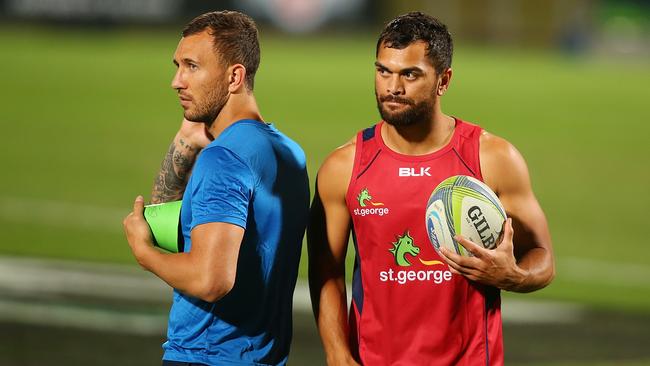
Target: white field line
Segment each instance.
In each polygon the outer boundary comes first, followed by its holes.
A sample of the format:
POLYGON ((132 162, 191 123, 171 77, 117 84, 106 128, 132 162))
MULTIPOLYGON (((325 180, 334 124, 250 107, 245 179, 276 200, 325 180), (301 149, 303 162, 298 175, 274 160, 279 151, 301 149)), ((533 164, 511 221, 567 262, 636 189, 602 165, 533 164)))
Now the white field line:
POLYGON ((0 320, 38 325, 45 325, 94 330, 105 332, 112 332, 143 335, 164 335, 167 323, 167 315, 118 312, 102 309, 93 309, 75 306, 46 304, 22 301, 0 300, 0 320))
POLYGON ((0 291, 4 294, 10 294, 23 297, 40 296, 49 296, 60 297, 71 296, 101 298, 106 298, 118 300, 151 302, 166 301, 171 297, 171 288, 152 274, 133 266, 69 262, 63 261, 0 257, 0 291))
POLYGON ((650 265, 635 264, 575 257, 565 257, 557 259, 557 278, 561 278, 568 281, 580 283, 597 284, 627 288, 646 289, 650 289, 650 265))
POLYGON ((127 205, 122 209, 49 200, 40 200, 12 197, 0 197, 0 219, 8 222, 21 223, 34 223, 39 225, 88 230, 113 233, 122 231, 121 221, 128 214, 131 207, 127 205))

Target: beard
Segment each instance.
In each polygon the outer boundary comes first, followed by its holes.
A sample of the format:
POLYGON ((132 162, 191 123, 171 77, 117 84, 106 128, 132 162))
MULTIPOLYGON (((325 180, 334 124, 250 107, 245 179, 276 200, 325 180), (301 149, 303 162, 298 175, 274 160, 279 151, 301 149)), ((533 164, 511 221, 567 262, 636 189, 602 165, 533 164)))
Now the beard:
POLYGON ((228 100, 228 95, 227 88, 220 83, 214 88, 210 89, 206 97, 201 101, 196 101, 194 110, 186 110, 184 114, 184 118, 193 122, 201 122, 206 124, 209 129, 227 102, 228 100))
POLYGON ((428 121, 432 119, 434 99, 426 99, 418 103, 414 102, 412 99, 404 98, 392 95, 380 96, 375 92, 378 109, 383 120, 393 126, 402 127, 409 126, 428 121), (401 103, 407 106, 400 112, 391 111, 385 108, 383 102, 391 101, 401 103))

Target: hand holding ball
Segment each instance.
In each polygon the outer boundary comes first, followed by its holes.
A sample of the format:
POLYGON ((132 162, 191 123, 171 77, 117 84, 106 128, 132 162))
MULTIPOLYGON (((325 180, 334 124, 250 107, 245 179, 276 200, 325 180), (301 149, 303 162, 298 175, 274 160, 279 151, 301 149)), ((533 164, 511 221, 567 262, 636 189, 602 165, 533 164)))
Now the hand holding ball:
POLYGON ((484 183, 474 178, 467 176, 458 175, 446 179, 435 188, 428 201, 425 219, 428 236, 432 244, 437 251, 444 247, 460 255, 467 256, 473 255, 452 238, 456 235, 462 235, 471 241, 488 249, 494 249, 500 236, 503 224, 506 219, 506 212, 495 193, 484 183))

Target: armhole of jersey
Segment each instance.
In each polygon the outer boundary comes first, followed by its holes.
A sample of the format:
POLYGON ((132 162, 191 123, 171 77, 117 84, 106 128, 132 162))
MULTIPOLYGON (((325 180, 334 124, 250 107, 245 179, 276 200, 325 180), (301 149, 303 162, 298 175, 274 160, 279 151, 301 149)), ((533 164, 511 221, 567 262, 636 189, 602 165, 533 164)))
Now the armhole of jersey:
POLYGON ((358 132, 356 139, 355 152, 353 167, 350 178, 345 197, 346 203, 351 208, 351 200, 350 196, 352 193, 352 188, 356 182, 356 178, 358 173, 360 162, 362 154, 363 139, 362 132, 358 132))
POLYGON ((483 133, 484 130, 480 127, 476 126, 475 128, 477 131, 478 137, 476 140, 476 151, 477 171, 478 179, 482 182, 484 182, 481 165, 480 153, 481 145, 481 137, 483 133))

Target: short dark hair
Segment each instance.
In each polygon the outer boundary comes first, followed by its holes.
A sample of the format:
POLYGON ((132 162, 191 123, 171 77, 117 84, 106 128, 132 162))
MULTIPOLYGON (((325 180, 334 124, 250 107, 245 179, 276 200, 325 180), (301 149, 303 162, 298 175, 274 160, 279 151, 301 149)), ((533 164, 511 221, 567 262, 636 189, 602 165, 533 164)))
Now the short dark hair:
POLYGON ((239 12, 233 11, 215 11, 203 14, 195 18, 186 25, 182 32, 183 37, 185 37, 196 34, 208 29, 209 33, 213 38, 213 43, 215 50, 220 57, 221 61, 227 65, 242 64, 246 69, 245 84, 249 90, 253 90, 254 82, 254 77, 259 66, 260 60, 260 50, 258 38, 258 31, 254 20, 249 16, 239 12))
POLYGON ((376 55, 378 55, 380 47, 383 45, 390 48, 402 49, 417 41, 424 41, 427 45, 427 55, 438 74, 442 73, 446 69, 451 67, 453 48, 452 38, 445 25, 437 19, 421 12, 411 12, 399 16, 388 23, 383 30, 379 37, 376 48, 376 55))

